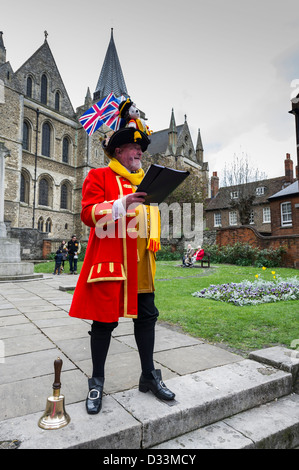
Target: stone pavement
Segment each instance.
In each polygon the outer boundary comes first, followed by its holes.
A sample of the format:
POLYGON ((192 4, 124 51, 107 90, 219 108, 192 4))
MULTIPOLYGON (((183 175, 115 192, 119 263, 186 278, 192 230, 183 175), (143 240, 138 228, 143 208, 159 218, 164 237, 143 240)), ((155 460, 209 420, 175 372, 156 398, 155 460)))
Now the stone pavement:
POLYGON ((223 415, 223 404, 231 397, 231 410, 226 412, 226 416, 268 400, 289 394, 293 386, 291 373, 272 370, 270 366, 263 368, 260 364, 165 326, 162 322, 157 324, 154 358, 156 367, 161 369, 164 381, 176 392, 178 400, 173 405, 160 402, 149 393, 142 394, 137 389, 140 372, 140 363, 133 333, 133 322, 129 319, 121 319, 118 327, 114 330, 107 360, 103 407, 100 415, 88 416, 85 410, 85 400, 87 392, 87 379, 91 373, 91 365, 89 339, 90 321, 72 318, 67 315, 73 296, 66 291, 75 285, 78 277, 64 274, 59 276, 49 275, 32 281, 0 283, 0 425, 0 448, 3 442, 21 441, 21 448, 68 448, 75 447, 132 448, 149 447, 175 436, 196 429, 197 425, 208 424, 217 418, 217 405, 219 409, 219 420, 223 415), (54 361, 58 356, 63 360, 61 379, 61 392, 65 397, 66 410, 71 418, 71 424, 59 430, 51 431, 41 430, 36 424, 44 412, 47 399, 52 393, 52 385, 54 381, 54 361), (244 398, 244 388, 250 390, 245 403, 238 405, 244 398), (213 409, 214 417, 207 422, 209 406, 213 409), (204 419, 198 410, 203 408, 205 412, 204 419), (196 415, 192 412, 192 407, 196 407, 196 415), (209 399, 215 401, 207 404, 209 399), (258 385, 261 391, 259 398, 258 385))

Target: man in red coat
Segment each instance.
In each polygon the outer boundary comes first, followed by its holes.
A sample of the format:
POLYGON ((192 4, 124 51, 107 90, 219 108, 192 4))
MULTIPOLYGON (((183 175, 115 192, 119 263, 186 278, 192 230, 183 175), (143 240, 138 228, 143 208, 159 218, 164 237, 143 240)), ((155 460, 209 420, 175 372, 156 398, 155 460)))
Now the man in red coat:
POLYGON ((109 348, 112 330, 118 325, 118 317, 128 317, 134 320, 134 333, 139 353, 142 371, 139 383, 139 390, 143 392, 150 390, 159 398, 165 400, 173 400, 175 395, 163 383, 160 370, 155 369, 153 359, 155 324, 159 313, 154 302, 155 253, 160 247, 160 222, 158 208, 143 205, 145 193, 135 191, 145 175, 141 165, 142 152, 146 150, 150 141, 146 134, 133 128, 123 128, 113 134, 105 148, 105 153, 111 158, 108 167, 90 170, 84 182, 82 190, 82 207, 81 220, 90 227, 90 235, 83 265, 74 294, 69 316, 92 320, 91 334, 91 352, 93 367, 92 376, 89 380, 89 391, 86 402, 86 407, 89 414, 96 414, 101 410, 105 371, 105 362, 109 348))

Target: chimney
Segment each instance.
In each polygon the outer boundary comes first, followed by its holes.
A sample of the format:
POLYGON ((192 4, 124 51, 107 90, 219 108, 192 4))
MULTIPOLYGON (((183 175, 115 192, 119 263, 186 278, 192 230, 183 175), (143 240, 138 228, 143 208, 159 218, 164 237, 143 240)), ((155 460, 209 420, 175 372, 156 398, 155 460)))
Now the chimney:
POLYGON ((219 190, 219 177, 217 176, 217 172, 213 172, 213 176, 211 178, 211 198, 214 198, 217 194, 219 190))
POLYGON ((290 154, 288 153, 286 154, 285 165, 285 175, 286 181, 292 183, 293 181, 293 162, 290 157, 290 154))

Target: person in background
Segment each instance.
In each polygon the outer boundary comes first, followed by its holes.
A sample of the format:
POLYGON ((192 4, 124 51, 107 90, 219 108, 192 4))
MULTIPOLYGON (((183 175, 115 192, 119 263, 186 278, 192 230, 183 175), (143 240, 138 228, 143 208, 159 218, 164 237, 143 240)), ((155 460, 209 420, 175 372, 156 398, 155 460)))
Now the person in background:
POLYGON ((63 257, 62 258, 61 272, 64 271, 64 264, 67 259, 68 252, 67 245, 65 241, 66 240, 63 240, 59 248, 62 252, 63 257))
POLYGON ((53 274, 55 275, 57 272, 58 276, 60 274, 62 261, 63 255, 61 250, 59 248, 56 252, 55 259, 55 266, 53 274))
POLYGON ((187 252, 186 253, 183 257, 183 265, 188 267, 192 265, 192 255, 193 257, 194 250, 191 245, 192 244, 188 244, 187 252))
POLYGON ((201 261, 203 259, 204 255, 204 250, 200 247, 202 246, 198 246, 198 247, 195 253, 192 258, 192 261, 193 263, 197 261, 201 261))
POLYGON ((72 239, 68 242, 67 247, 69 260, 70 268, 70 273, 68 274, 77 274, 77 266, 78 256, 80 252, 81 248, 80 242, 77 239, 76 235, 72 235, 72 239))

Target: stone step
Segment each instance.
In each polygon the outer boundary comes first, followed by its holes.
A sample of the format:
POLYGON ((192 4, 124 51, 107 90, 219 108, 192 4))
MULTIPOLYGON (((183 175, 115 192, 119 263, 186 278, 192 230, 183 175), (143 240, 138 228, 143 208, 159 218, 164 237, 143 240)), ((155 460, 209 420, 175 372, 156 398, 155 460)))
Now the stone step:
POLYGON ((63 428, 53 431, 40 429, 36 424, 41 415, 37 413, 0 422, 0 443, 4 441, 16 441, 20 443, 20 448, 91 448, 114 449, 148 449, 214 423, 228 419, 238 414, 292 393, 292 374, 249 359, 167 380, 166 385, 176 393, 176 399, 172 404, 155 399, 150 392, 144 394, 135 389, 104 396, 102 410, 97 416, 87 415, 84 401, 68 405, 66 410, 72 421, 63 428))
POLYGON ((22 281, 29 281, 38 279, 42 279, 44 276, 43 274, 37 273, 33 273, 31 274, 16 274, 8 275, 10 274, 4 275, 0 275, 0 282, 2 283, 22 281))
POLYGON ((299 395, 294 393, 284 397, 280 398, 268 403, 246 411, 242 412, 231 417, 188 433, 153 447, 153 449, 162 449, 166 450, 177 449, 293 449, 298 447, 299 443, 299 395))

